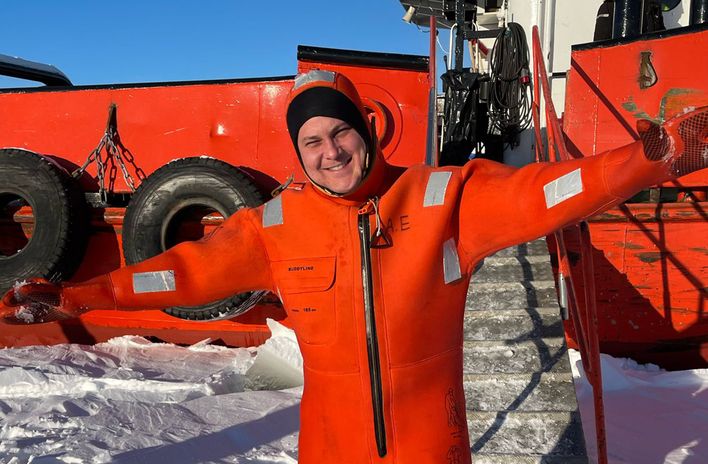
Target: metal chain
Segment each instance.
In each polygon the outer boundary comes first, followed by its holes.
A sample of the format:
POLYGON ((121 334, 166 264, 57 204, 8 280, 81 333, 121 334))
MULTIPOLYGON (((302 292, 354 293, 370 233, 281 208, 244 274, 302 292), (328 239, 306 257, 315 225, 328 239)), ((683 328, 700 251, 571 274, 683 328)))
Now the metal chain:
POLYGON ((124 179, 131 191, 135 192, 135 183, 133 178, 128 171, 126 164, 115 142, 118 136, 116 117, 116 105, 112 104, 109 108, 109 114, 106 128, 96 148, 90 152, 86 160, 81 167, 72 172, 72 176, 77 179, 81 177, 91 163, 96 162, 96 176, 99 187, 99 195, 102 203, 106 204, 108 201, 108 191, 105 184, 106 171, 109 159, 113 158, 120 168, 124 179), (101 153, 105 150, 105 158, 102 160, 101 153))
POLYGON ((107 143, 109 148, 107 151, 112 153, 118 164, 122 172, 123 177, 126 183, 131 190, 131 192, 136 192, 135 183, 133 178, 128 171, 126 164, 120 152, 114 142, 112 138, 108 138, 107 143))

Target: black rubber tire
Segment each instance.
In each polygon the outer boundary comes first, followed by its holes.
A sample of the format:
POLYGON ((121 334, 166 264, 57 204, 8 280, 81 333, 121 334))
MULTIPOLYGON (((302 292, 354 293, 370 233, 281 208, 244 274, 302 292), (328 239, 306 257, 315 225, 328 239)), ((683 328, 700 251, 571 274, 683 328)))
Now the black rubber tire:
POLYGON ((78 267, 84 255, 87 234, 86 205, 78 185, 68 173, 48 158, 29 151, 18 149, 0 149, 0 208, 8 207, 8 199, 22 197, 32 207, 35 224, 32 235, 26 245, 18 252, 9 256, 0 255, 0 293, 5 293, 15 282, 34 277, 41 277, 56 282, 68 279, 78 267))
MULTIPOLYGON (((222 161, 205 157, 178 159, 162 167, 150 175, 139 187, 128 204, 123 225, 123 248, 127 264, 134 264, 159 254, 166 250, 168 229, 171 219, 184 209, 191 206, 202 205, 210 207, 227 217, 243 207, 254 207, 263 203, 264 198, 254 183, 239 169, 222 161)), ((211 320, 228 318, 238 310, 238 306, 250 296, 249 292, 197 307, 173 307, 165 309, 166 313, 179 318, 191 320, 211 320)))

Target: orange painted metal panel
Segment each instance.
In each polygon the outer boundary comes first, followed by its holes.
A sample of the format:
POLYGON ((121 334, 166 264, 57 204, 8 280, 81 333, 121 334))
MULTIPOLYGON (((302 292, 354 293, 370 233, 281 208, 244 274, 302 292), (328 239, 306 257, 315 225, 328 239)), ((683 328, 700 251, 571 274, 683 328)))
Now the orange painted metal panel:
MULTIPOLYGON (((294 174, 296 180, 305 180, 287 132, 285 120, 286 99, 293 82, 292 77, 257 80, 106 86, 51 90, 0 91, 0 148, 15 147, 50 155, 71 171, 80 166, 104 133, 110 104, 117 104, 118 133, 132 160, 128 167, 130 174, 138 181, 173 159, 206 155, 243 168, 266 193, 294 174)), ((261 344, 269 335, 264 318, 271 317, 287 324, 284 312, 271 295, 267 301, 240 317, 226 321, 196 322, 177 319, 158 311, 117 312, 94 310, 76 320, 27 326, 0 325, 0 346, 74 342, 91 343, 126 334, 136 334, 176 343, 194 343, 208 337, 235 347, 261 344)), ((357 85, 366 103, 375 111, 382 131, 381 146, 390 163, 406 166, 425 161, 429 79, 427 69, 405 70, 359 65, 308 62, 299 64, 299 71, 314 68, 344 72, 357 85)), ((81 281, 115 269, 125 264, 121 243, 124 208, 95 208, 92 215, 87 253, 72 281, 81 281)), ((14 214, 14 220, 0 223, 4 248, 21 247, 22 238, 31 236, 33 227, 32 211, 24 208, 14 214)), ((85 191, 97 191, 96 169, 91 166, 81 180, 85 191)), ((129 192, 119 170, 114 166, 111 187, 115 192, 129 192)), ((218 216, 203 220, 204 234, 222 221, 218 216)))
MULTIPOLYGON (((687 368, 708 365, 708 245, 705 240, 708 235, 708 203, 675 203, 671 204, 631 204, 612 210, 589 221, 593 250, 595 292, 599 323, 600 346, 602 351, 618 356, 628 356, 641 361, 658 363, 667 368, 687 368)), ((580 245, 567 233, 565 238, 570 258, 573 275, 580 275, 580 245)), ((571 346, 576 346, 573 325, 567 322, 566 329, 571 346)), ((582 295, 585 290, 581 279, 575 279, 573 286, 578 295, 582 295)), ((549 241, 552 255, 555 259, 555 245, 549 241)))
MULTIPOLYGON (((0 92, 0 140, 0 148, 16 147, 54 156, 70 170, 80 166, 99 141, 105 129, 109 105, 116 104, 120 140, 135 160, 128 168, 133 177, 148 175, 171 160, 193 156, 210 156, 247 169, 268 191, 283 182, 293 173, 299 181, 304 179, 287 132, 285 117, 287 95, 293 83, 292 77, 275 80, 250 80, 241 82, 193 83, 154 85, 0 92)), ((389 133, 382 142, 383 151, 393 164, 408 165, 425 161, 428 71, 409 71, 308 62, 302 69, 313 67, 344 72, 360 87, 362 96, 381 104, 386 111, 389 133)), ((95 169, 92 165, 82 180, 86 191, 96 191, 95 169)), ((119 171, 114 170, 112 187, 115 192, 129 192, 119 171)))
MULTIPOLYGON (((98 143, 105 129, 109 104, 117 104, 118 129, 123 145, 133 154, 134 162, 129 171, 135 178, 140 171, 146 176, 171 160, 184 157, 205 155, 221 159, 235 165, 247 165, 280 181, 284 180, 298 166, 289 148, 289 142, 281 119, 268 117, 268 123, 261 122, 261 94, 268 93, 271 105, 284 105, 292 80, 263 83, 244 83, 74 90, 0 94, 0 119, 13 123, 0 125, 0 144, 4 147, 17 147, 55 156, 73 168, 81 164, 98 143), (269 150, 276 159, 259 157, 259 143, 267 138, 269 150)), ((119 193, 128 191, 118 170, 115 174, 114 190, 119 193)), ((96 183, 86 175, 83 179, 86 191, 96 190, 96 183)), ((87 172, 96 175, 92 165, 87 172)))
MULTIPOLYGON (((647 35, 641 40, 624 41, 617 44, 574 47, 571 57, 571 67, 568 73, 563 121, 563 129, 570 154, 574 156, 591 156, 626 144, 638 139, 636 128, 637 119, 646 118, 661 122, 690 108, 708 105, 708 60, 700 59, 708 48, 708 24, 672 31, 668 33, 647 35), (639 83, 642 68, 647 66, 645 53, 657 78, 656 84, 642 90, 639 83)), ((708 186, 708 173, 704 170, 679 179, 679 184, 687 186, 708 186)))
MULTIPOLYGON (((668 368, 691 368, 708 366, 708 243, 708 202, 687 201, 680 203, 627 204, 590 219, 600 342, 602 352, 660 364, 668 368)), ((574 157, 591 156, 636 140, 636 119, 647 118, 661 122, 690 108, 708 105, 708 61, 700 59, 708 48, 708 26, 702 25, 646 36, 641 40, 624 40, 574 47, 568 77, 563 128, 569 151, 574 157), (646 88, 640 86, 640 77, 646 73, 649 65, 657 77, 656 84, 646 88)), ((703 199, 708 183, 708 170, 701 170, 663 186, 685 188, 699 194, 697 200, 703 199)), ((574 272, 579 272, 581 258, 578 243, 568 234, 564 234, 574 272)), ((582 279, 576 278, 573 283, 576 294, 583 295, 582 279)), ((565 324, 571 347, 575 342, 572 324, 565 324)))

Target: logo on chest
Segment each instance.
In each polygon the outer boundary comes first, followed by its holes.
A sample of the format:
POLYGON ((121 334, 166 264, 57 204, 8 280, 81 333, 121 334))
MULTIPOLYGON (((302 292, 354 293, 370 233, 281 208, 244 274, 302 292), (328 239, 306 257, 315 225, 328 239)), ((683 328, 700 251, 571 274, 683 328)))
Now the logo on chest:
POLYGON ((403 232, 411 229, 411 224, 410 219, 408 215, 400 215, 400 216, 388 218, 384 226, 386 233, 397 232, 403 232))
POLYGON ((297 265, 293 266, 289 266, 287 269, 288 272, 305 272, 310 271, 310 272, 315 270, 314 266, 310 265, 297 265))

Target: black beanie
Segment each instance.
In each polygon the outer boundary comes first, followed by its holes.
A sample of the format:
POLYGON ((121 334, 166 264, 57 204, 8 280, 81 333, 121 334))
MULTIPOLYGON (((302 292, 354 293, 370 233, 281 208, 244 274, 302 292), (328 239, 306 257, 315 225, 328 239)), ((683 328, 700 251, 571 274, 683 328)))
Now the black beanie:
POLYGON ((286 117, 288 129, 295 149, 300 158, 300 154, 297 141, 300 128, 311 117, 322 116, 336 118, 346 122, 361 136, 367 146, 367 152, 371 152, 372 147, 371 138, 368 122, 353 102, 341 92, 330 87, 314 87, 304 91, 293 99, 288 107, 286 117))

